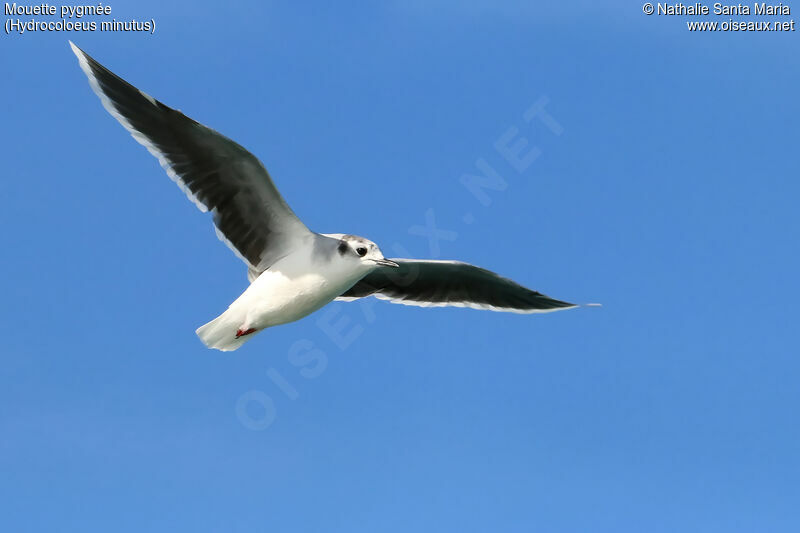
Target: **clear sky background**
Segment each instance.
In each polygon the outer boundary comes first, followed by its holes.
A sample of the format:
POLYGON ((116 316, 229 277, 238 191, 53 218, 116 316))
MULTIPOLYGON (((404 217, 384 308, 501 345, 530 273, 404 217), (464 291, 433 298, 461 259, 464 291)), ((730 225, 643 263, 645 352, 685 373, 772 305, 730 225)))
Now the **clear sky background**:
POLYGON ((0 530, 20 532, 263 531, 279 532, 538 531, 571 532, 786 532, 800 529, 798 290, 798 41, 800 33, 689 33, 683 17, 645 16, 639 3, 418 0, 410 2, 113 2, 113 18, 156 19, 156 34, 68 33, 1 35, 2 182, 0 290, 0 530), (243 144, 264 161, 289 204, 315 231, 356 233, 376 241, 388 254, 461 259, 483 266, 557 298, 605 305, 541 316, 406 307, 370 300, 365 305, 337 303, 299 322, 266 331, 233 354, 205 350, 194 329, 219 314, 246 287, 245 267, 215 237, 209 217, 198 212, 147 153, 103 109, 66 43, 70 38, 105 65, 147 92, 243 144), (505 191, 489 191, 486 206, 459 182, 482 158, 505 179, 505 191), (510 130, 541 154, 520 172, 495 149, 495 141, 510 130), (525 111, 542 101, 551 120, 524 120, 525 111), (443 235, 433 244, 425 235, 426 213, 443 235))

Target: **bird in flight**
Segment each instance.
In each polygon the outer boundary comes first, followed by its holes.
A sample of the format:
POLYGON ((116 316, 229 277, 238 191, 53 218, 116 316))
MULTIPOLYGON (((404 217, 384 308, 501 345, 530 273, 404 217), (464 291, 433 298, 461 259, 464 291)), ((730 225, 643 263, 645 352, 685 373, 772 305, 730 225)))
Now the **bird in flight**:
POLYGON ((348 234, 319 234, 308 229, 284 201, 263 165, 254 155, 232 140, 167 106, 131 85, 104 67, 70 41, 70 45, 90 83, 105 108, 141 144, 158 160, 166 172, 201 210, 211 212, 217 235, 247 264, 250 286, 220 315, 195 331, 206 346, 224 351, 235 350, 261 330, 298 320, 335 300, 349 301, 369 296, 407 305, 426 307, 452 306, 520 313, 541 313, 572 308, 577 305, 551 298, 477 266, 457 261, 386 258, 375 243, 362 237, 348 234))

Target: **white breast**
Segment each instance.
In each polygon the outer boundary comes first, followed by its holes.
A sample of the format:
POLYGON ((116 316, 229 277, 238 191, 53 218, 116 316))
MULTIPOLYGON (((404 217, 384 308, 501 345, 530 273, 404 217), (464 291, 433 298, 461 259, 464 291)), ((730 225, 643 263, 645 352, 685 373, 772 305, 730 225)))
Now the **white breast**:
POLYGON ((334 257, 323 261, 307 252, 301 251, 282 259, 258 277, 238 299, 230 305, 230 309, 238 311, 246 316, 245 326, 260 329, 297 320, 317 310, 328 303, 348 289, 366 274, 366 270, 360 264, 334 257))

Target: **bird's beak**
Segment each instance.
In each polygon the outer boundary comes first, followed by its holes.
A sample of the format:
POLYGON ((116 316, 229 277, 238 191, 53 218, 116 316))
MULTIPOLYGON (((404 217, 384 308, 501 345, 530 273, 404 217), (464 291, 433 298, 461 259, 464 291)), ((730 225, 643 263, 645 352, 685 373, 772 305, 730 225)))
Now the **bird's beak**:
POLYGON ((395 262, 388 259, 382 258, 384 259, 374 259, 373 261, 377 264, 381 266, 385 266, 397 268, 401 265, 395 262))

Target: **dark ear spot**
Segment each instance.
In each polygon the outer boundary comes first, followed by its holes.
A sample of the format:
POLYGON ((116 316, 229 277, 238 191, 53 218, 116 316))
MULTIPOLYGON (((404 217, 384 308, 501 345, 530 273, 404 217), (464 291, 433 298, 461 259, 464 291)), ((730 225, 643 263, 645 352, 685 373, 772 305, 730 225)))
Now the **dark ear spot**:
POLYGON ((340 255, 344 255, 347 251, 348 250, 348 246, 346 242, 344 240, 340 240, 337 250, 338 251, 340 255))

